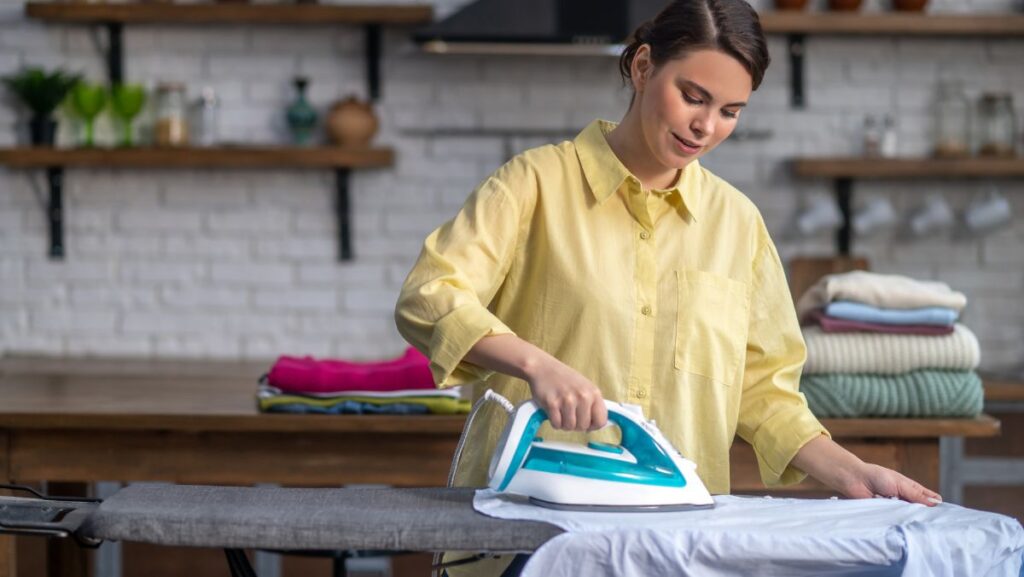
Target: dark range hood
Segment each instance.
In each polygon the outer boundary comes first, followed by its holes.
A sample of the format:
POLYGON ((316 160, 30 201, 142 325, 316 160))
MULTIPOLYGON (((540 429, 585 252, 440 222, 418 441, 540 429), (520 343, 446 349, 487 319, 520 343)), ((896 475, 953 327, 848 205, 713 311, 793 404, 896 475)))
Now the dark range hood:
POLYGON ((434 52, 504 52, 557 51, 558 47, 581 47, 600 48, 622 43, 639 24, 655 16, 668 0, 476 0, 443 20, 415 31, 413 38, 426 50, 434 52))

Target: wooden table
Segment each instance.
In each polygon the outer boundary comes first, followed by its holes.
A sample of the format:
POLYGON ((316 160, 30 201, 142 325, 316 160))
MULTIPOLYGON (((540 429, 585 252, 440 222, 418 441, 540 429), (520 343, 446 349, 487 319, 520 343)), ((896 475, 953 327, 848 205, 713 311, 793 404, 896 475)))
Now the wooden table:
MULTIPOLYGON (((6 482, 59 481, 71 482, 156 480, 186 483, 235 484, 274 483, 303 486, 333 486, 356 483, 381 483, 399 486, 437 486, 445 484, 451 457, 465 418, 458 416, 340 416, 259 414, 254 400, 255 382, 267 364, 199 363, 8 358, 0 361, 0 475, 6 482)), ((931 487, 939 487, 939 436, 993 436, 999 433, 999 421, 984 416, 970 420, 856 419, 823 421, 836 439, 864 459, 899 470, 931 487)), ((752 449, 741 441, 732 450, 733 487, 736 492, 766 492, 761 485, 752 449)), ((0 577, 15 574, 13 539, 0 536, 0 577)), ((828 493, 822 486, 810 480, 784 493, 805 495, 828 493)))

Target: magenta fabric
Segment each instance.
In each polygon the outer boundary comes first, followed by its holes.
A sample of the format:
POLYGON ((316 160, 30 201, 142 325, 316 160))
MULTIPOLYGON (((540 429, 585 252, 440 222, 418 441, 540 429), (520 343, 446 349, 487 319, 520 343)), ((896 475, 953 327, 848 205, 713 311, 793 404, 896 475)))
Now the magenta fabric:
POLYGON ((819 308, 808 313, 807 318, 808 324, 819 324, 824 332, 866 332, 929 335, 947 335, 954 332, 954 326, 924 325, 890 325, 835 318, 827 315, 819 308))
POLYGON ((310 356, 302 357, 282 356, 277 359, 268 375, 269 384, 284 391, 299 393, 327 393, 351 391, 368 391, 383 392, 413 389, 435 389, 428 358, 410 346, 400 358, 371 362, 354 362, 329 359, 317 360, 310 356))

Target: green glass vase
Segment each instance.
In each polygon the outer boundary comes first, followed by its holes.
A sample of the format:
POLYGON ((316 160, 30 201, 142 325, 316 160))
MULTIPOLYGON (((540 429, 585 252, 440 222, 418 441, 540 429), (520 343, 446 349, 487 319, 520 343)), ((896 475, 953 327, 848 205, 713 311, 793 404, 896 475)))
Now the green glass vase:
POLYGON ((108 99, 108 91, 105 85, 80 82, 72 89, 70 96, 71 107, 74 114, 84 121, 84 135, 80 145, 87 147, 94 147, 94 130, 95 120, 105 107, 108 99))
POLYGON ((120 122, 122 131, 119 145, 123 147, 130 147, 134 145, 134 137, 133 122, 145 105, 147 98, 145 89, 142 85, 134 84, 117 84, 112 88, 110 101, 113 114, 120 122))
POLYGON ((301 146, 309 146, 312 142, 318 116, 317 112, 307 99, 306 92, 308 85, 308 79, 299 76, 293 81, 296 91, 296 95, 294 100, 287 109, 286 114, 289 131, 294 144, 301 146))

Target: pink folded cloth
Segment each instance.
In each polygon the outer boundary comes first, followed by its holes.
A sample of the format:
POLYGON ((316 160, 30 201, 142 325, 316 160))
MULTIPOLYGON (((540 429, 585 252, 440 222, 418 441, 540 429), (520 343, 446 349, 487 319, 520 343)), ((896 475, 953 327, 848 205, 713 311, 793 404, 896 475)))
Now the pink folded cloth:
POLYGON ((819 324, 824 332, 869 332, 924 335, 947 335, 954 332, 954 326, 928 325, 891 325, 850 320, 828 316, 820 309, 815 309, 808 313, 805 324, 819 324))
POLYGON ((282 356, 277 359, 267 376, 269 384, 284 391, 299 393, 330 393, 350 391, 370 391, 383 392, 412 389, 436 389, 429 366, 429 359, 410 346, 400 358, 371 362, 354 362, 338 360, 317 360, 310 356, 302 357, 282 356))

